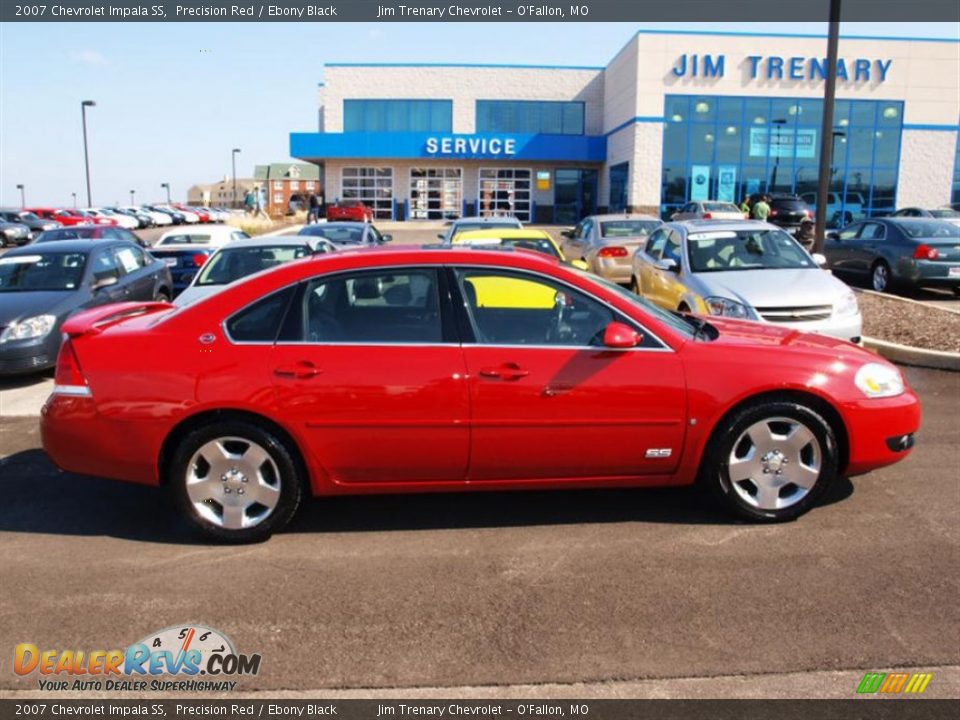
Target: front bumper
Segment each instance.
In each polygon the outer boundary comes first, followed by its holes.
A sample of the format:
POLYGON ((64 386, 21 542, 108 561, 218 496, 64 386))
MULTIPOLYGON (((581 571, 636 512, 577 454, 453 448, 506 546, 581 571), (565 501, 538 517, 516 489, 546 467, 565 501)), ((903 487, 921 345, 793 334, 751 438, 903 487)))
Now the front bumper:
POLYGON ((760 320, 765 324, 799 331, 824 335, 856 343, 861 342, 862 326, 862 316, 859 311, 855 314, 842 316, 833 315, 829 318, 822 320, 798 322, 770 322, 766 320, 760 320))
POLYGON ((844 404, 840 409, 847 429, 849 445, 849 459, 845 472, 847 476, 859 475, 898 462, 910 454, 915 442, 914 436, 921 424, 921 409, 919 400, 912 390, 908 389, 902 395, 892 398, 874 399, 864 398, 853 403, 844 404))
POLYGON ((60 343, 59 329, 55 328, 50 334, 41 340, 11 341, 0 345, 0 375, 23 375, 47 370, 55 365, 60 343))

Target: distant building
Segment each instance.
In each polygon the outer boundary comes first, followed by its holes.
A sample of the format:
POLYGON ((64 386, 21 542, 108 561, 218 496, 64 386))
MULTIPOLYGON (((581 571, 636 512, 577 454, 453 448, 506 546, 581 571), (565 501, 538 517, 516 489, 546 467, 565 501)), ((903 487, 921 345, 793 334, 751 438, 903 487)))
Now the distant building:
POLYGON ((320 169, 317 165, 297 163, 274 163, 267 165, 259 165, 255 167, 254 182, 258 187, 266 184, 267 194, 267 212, 272 216, 282 216, 303 205, 311 192, 317 193, 323 202, 320 169))
POLYGON ((256 187, 259 183, 251 178, 236 178, 236 198, 233 194, 233 179, 226 177, 222 180, 207 184, 197 184, 190 187, 187 194, 187 204, 192 205, 223 207, 242 207, 246 193, 256 187))

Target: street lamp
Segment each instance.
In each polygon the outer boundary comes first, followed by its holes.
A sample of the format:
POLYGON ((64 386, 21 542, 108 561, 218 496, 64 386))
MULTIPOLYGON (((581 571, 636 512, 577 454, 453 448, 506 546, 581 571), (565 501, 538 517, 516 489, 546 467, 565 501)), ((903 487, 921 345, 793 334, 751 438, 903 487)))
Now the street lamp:
POLYGON ((135 205, 135 190, 132 189, 128 192, 130 192, 130 199, 131 205, 135 205))
POLYGON ((73 208, 76 209, 77 207, 77 194, 74 192, 72 192, 73 208))
POLYGON ((231 206, 235 208, 237 205, 237 192, 236 169, 236 164, 235 162, 236 154, 241 152, 241 148, 233 148, 231 153, 232 165, 232 183, 233 187, 232 192, 232 201, 231 206))
POLYGON ((169 183, 161 183, 161 188, 167 189, 166 190, 167 200, 167 204, 171 204, 170 186, 169 183))
POLYGON ((17 184, 16 187, 20 192, 21 196, 21 207, 24 208, 25 206, 25 186, 22 184, 17 184))
POLYGON ((85 100, 81 102, 84 151, 86 176, 86 183, 88 207, 92 207, 89 159, 87 134, 86 115, 86 108, 95 106, 95 102, 91 100, 85 100))

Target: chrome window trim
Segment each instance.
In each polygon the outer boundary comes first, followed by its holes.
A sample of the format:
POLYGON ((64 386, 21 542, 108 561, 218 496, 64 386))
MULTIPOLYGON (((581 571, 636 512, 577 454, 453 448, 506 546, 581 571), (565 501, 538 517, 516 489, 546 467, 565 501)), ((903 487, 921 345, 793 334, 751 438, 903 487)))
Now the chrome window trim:
POLYGON ((393 270, 432 269, 439 271, 448 268, 455 270, 460 267, 478 268, 499 271, 513 271, 535 275, 565 285, 573 290, 587 295, 610 310, 618 317, 625 319, 629 324, 656 341, 661 347, 648 348, 640 347, 616 349, 603 346, 498 344, 476 343, 413 343, 391 342, 319 342, 297 341, 238 341, 231 337, 227 329, 227 324, 231 319, 251 306, 277 293, 282 292, 303 282, 309 282, 320 277, 333 277, 359 271, 355 269, 343 270, 302 278, 253 300, 220 321, 219 326, 224 337, 231 345, 240 346, 258 345, 281 346, 296 346, 301 345, 359 347, 459 347, 464 348, 483 347, 513 349, 550 349, 587 350, 597 352, 676 352, 671 346, 636 320, 626 316, 623 312, 595 294, 589 293, 562 279, 524 268, 520 269, 468 261, 464 263, 448 264, 408 264, 384 266, 380 268, 362 268, 360 272, 381 270, 388 272, 393 270))

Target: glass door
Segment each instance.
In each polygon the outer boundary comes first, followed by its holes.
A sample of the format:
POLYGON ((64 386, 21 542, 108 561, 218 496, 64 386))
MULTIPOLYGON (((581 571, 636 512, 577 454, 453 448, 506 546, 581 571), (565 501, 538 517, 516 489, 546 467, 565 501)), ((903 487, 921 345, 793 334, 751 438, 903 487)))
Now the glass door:
POLYGON ((583 218, 596 213, 596 202, 598 178, 598 172, 593 169, 575 169, 566 168, 555 170, 554 211, 554 222, 567 225, 575 225, 583 218))

